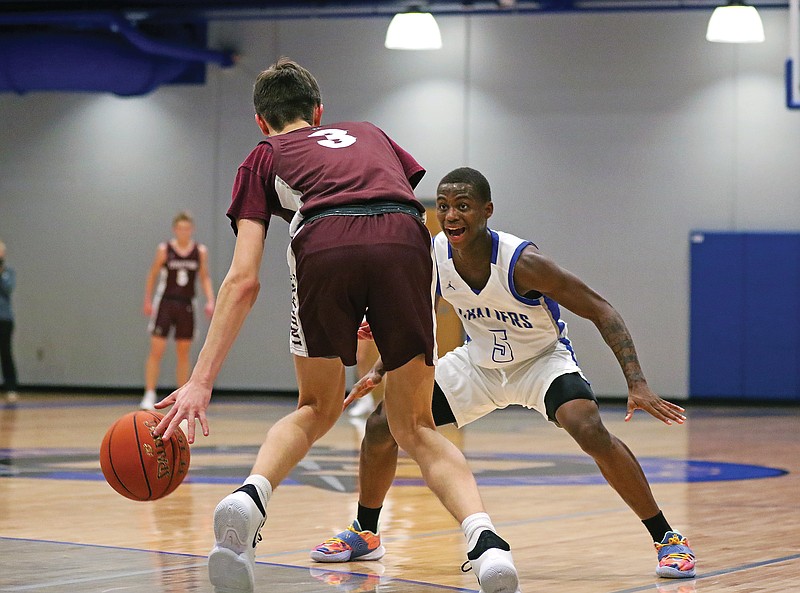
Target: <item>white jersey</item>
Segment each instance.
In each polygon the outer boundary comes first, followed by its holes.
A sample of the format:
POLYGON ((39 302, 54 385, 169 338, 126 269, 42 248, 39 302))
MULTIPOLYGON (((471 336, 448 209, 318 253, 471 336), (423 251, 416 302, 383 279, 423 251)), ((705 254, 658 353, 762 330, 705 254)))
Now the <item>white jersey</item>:
POLYGON ((528 297, 520 295, 515 289, 513 277, 515 265, 523 249, 532 243, 507 233, 490 230, 492 241, 491 273, 487 284, 479 291, 473 290, 456 271, 450 247, 445 234, 440 232, 434 239, 434 248, 438 270, 437 293, 453 305, 467 334, 466 349, 473 364, 486 368, 503 368, 535 358, 558 346, 567 350, 574 356, 567 334, 567 325, 560 317, 560 309, 558 303, 538 293, 528 297))

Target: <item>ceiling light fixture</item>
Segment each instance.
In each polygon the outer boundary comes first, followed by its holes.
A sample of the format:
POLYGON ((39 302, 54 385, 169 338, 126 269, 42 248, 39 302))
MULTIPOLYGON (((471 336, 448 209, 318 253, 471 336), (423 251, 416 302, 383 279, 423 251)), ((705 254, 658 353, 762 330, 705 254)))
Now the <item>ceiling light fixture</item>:
POLYGON ((711 42, 734 43, 764 43, 765 37, 762 21, 755 7, 746 5, 740 0, 732 0, 729 4, 715 8, 709 21, 706 35, 706 39, 711 42))
POLYGON ((416 9, 412 9, 408 12, 396 14, 392 19, 387 30, 385 41, 385 47, 389 49, 402 50, 425 50, 442 49, 442 40, 438 25, 432 14, 420 11, 416 9))

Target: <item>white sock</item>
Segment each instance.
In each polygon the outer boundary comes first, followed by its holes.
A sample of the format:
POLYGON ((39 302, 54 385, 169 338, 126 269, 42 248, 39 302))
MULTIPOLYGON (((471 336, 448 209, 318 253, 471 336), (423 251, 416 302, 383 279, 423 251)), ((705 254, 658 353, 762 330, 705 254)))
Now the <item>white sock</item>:
POLYGON ((263 500, 265 508, 271 497, 273 490, 272 486, 267 478, 261 475, 253 474, 246 479, 243 484, 250 484, 256 487, 263 500))
POLYGON ((152 398, 154 399, 156 398, 156 394, 155 390, 149 389, 147 391, 146 389, 144 396, 148 398, 152 398))
POLYGON ((484 512, 480 512, 469 516, 460 524, 467 540, 467 549, 472 550, 475 546, 480 535, 485 530, 496 532, 495 528, 488 514, 484 512))

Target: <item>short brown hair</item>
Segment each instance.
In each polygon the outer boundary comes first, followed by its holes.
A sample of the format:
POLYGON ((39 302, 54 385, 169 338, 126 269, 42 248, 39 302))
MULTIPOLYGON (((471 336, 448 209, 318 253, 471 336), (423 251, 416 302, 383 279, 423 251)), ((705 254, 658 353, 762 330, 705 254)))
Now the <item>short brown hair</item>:
POLYGON ((313 125, 313 113, 315 108, 322 104, 318 83, 310 72, 289 58, 281 57, 277 62, 259 74, 254 85, 254 104, 256 112, 273 128, 281 130, 291 123, 300 119, 313 125))
POLYGON ((172 226, 174 226, 180 222, 184 222, 185 221, 194 224, 194 221, 192 216, 188 211, 184 210, 177 213, 173 219, 172 226))

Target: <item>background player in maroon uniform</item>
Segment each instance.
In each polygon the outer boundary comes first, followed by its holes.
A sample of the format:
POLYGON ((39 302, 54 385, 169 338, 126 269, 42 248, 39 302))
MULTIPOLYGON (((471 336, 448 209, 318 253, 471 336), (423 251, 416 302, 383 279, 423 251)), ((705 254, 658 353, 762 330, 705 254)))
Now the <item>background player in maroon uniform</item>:
POLYGON ((364 122, 345 122, 321 127, 322 108, 318 85, 309 71, 283 58, 257 78, 254 91, 257 124, 268 139, 258 145, 239 168, 228 214, 238 235, 232 263, 219 292, 217 309, 190 381, 157 405, 161 408, 174 404, 155 431, 168 438, 182 419, 189 419, 188 440, 193 443, 197 417, 206 436, 209 430, 206 415, 216 377, 258 293, 260 267, 267 228, 273 214, 286 218, 295 211, 290 227, 291 243, 288 252, 292 289, 290 340, 299 388, 298 408, 272 425, 243 486, 220 502, 214 516, 215 545, 208 558, 211 584, 223 590, 253 591, 255 549, 272 492, 341 415, 345 382, 345 367, 356 363, 357 331, 365 314, 387 369, 385 404, 391 429, 400 446, 418 462, 427 484, 463 527, 468 544, 468 555, 484 593, 516 593, 519 582, 507 543, 497 536, 462 452, 435 430, 431 411, 434 353, 433 269, 430 236, 422 220, 424 209, 412 192, 425 169, 374 125, 364 122))
POLYGON ((190 213, 180 211, 172 222, 173 237, 170 241, 159 244, 146 281, 143 308, 144 314, 151 318, 148 330, 151 334, 149 354, 145 366, 145 392, 140 404, 142 409, 153 409, 156 399, 156 392, 161 362, 166 346, 167 339, 173 327, 176 347, 176 379, 178 388, 189 379, 191 345, 194 334, 194 319, 193 302, 196 282, 199 277, 206 298, 205 313, 209 319, 214 312, 215 298, 207 264, 208 258, 207 248, 193 240, 194 223, 190 213))

